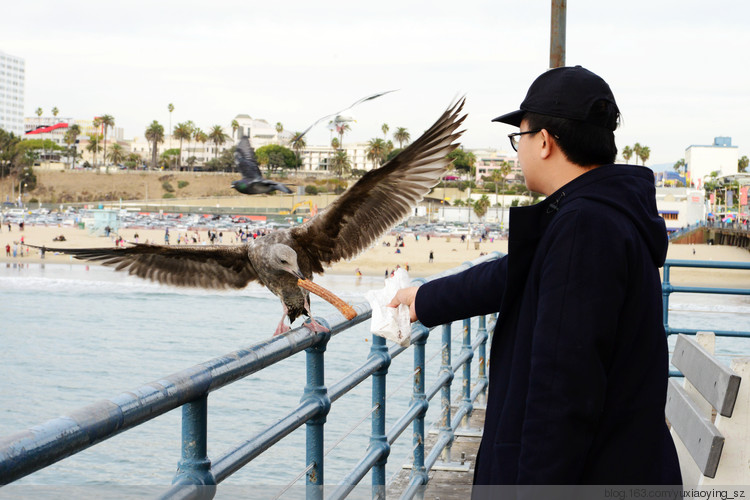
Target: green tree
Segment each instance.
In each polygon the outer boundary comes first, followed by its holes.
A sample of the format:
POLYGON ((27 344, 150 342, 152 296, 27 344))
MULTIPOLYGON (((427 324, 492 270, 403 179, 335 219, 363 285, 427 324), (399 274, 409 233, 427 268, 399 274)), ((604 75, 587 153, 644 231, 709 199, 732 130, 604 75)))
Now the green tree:
MULTIPOLYGON (((168 108, 169 116, 169 128, 168 130, 172 131, 172 114, 175 108, 173 104, 169 103, 167 107, 168 108)), ((169 147, 171 150, 171 142, 172 136, 170 133, 169 140, 169 147)))
POLYGON ((125 152, 122 146, 115 142, 112 146, 110 151, 108 155, 109 160, 114 164, 117 165, 123 162, 125 158, 125 152))
POLYGON ((93 155, 93 163, 96 167, 96 157, 97 153, 102 151, 101 141, 103 136, 95 133, 89 137, 89 142, 86 146, 86 150, 93 155))
POLYGON ((271 170, 282 169, 294 169, 296 166, 296 157, 294 152, 288 148, 280 145, 272 144, 260 147, 256 151, 256 156, 260 165, 267 167, 271 170))
POLYGON ((277 122, 275 125, 275 129, 277 133, 277 134, 281 134, 283 132, 284 128, 283 124, 281 122, 277 122))
POLYGON ((145 137, 152 145, 152 168, 157 168, 157 164, 158 144, 164 142, 164 128, 157 120, 153 120, 152 122, 145 131, 145 137))
POLYGON ((398 127, 394 133, 393 137, 399 144, 399 148, 402 149, 405 142, 407 145, 410 139, 410 135, 406 128, 402 127, 398 127))
POLYGON ((366 157, 373 162, 375 170, 383 164, 388 153, 387 143, 382 139, 378 138, 374 138, 369 141, 365 150, 366 157))
POLYGON ((632 157, 634 153, 630 146, 625 146, 623 149, 622 154, 623 158, 627 164, 628 163, 629 163, 630 158, 632 157))
POLYGON ((335 128, 339 136, 339 140, 340 148, 343 148, 343 137, 345 133, 351 130, 351 128, 349 124, 345 122, 339 122, 334 120, 335 128))
POLYGON ((126 159, 126 163, 125 163, 128 168, 136 168, 140 166, 142 162, 142 160, 139 154, 134 152, 132 152, 127 155, 126 159))
POLYGON ((746 172, 750 161, 746 155, 743 155, 738 161, 738 172, 742 173, 746 172))
POLYGON ((215 152, 214 159, 218 159, 219 146, 224 145, 229 137, 223 132, 223 128, 219 125, 214 125, 208 135, 208 137, 215 145, 215 152))
POLYGON ((386 122, 381 125, 381 129, 384 135, 384 140, 387 140, 387 134, 389 130, 389 126, 386 122))
POLYGON ((209 138, 207 134, 199 128, 195 127, 193 137, 197 143, 200 143, 202 148, 205 149, 205 144, 208 142, 209 138))
POLYGON ((53 107, 51 111, 52 113, 55 118, 57 117, 59 113, 59 109, 57 107, 53 107))
POLYGON ((476 159, 475 155, 470 152, 466 152, 463 147, 459 147, 447 155, 453 162, 453 168, 464 173, 464 174, 468 176, 472 175, 476 159))
POLYGON ((497 187, 498 183, 502 183, 502 201, 501 205, 503 209, 501 212, 501 218, 500 216, 501 226, 504 222, 504 207, 505 185, 505 180, 512 170, 511 164, 506 161, 503 161, 500 166, 500 168, 492 170, 491 174, 491 178, 495 185, 495 199, 497 199, 498 192, 497 187))
POLYGON ((104 135, 103 133, 104 139, 104 148, 105 168, 105 172, 108 172, 108 164, 106 163, 107 153, 107 132, 109 127, 114 127, 115 123, 115 120, 113 116, 106 114, 100 117, 100 122, 103 127, 104 135))
POLYGON ((335 173, 339 178, 341 178, 347 175, 351 172, 351 163, 347 154, 346 151, 337 151, 331 159, 330 163, 330 167, 331 171, 335 173))
POLYGON ((304 136, 301 132, 295 132, 291 140, 290 139, 290 144, 295 153, 296 158, 295 169, 301 167, 300 158, 300 151, 306 147, 306 142, 304 136))
POLYGON ((206 162, 206 166, 207 170, 213 171, 232 172, 235 166, 234 157, 235 146, 225 150, 216 158, 206 162))
POLYGON ((641 164, 645 166, 646 161, 649 159, 650 155, 650 148, 647 146, 642 146, 638 155, 641 160, 641 164))
POLYGON ((335 137, 331 139, 331 145, 332 149, 337 150, 339 149, 340 145, 338 138, 335 137))
POLYGON ((481 219, 485 216, 489 207, 491 203, 487 195, 486 194, 481 196, 481 198, 473 202, 472 205, 473 210, 477 217, 481 219))
POLYGON ((237 136, 237 131, 239 130, 240 126, 237 120, 235 119, 231 121, 231 126, 234 140, 238 140, 239 139, 237 136))
POLYGON ((10 175, 16 171, 20 166, 22 153, 18 146, 21 142, 21 139, 10 132, 0 129, 0 177, 5 177, 10 175))
POLYGON ((636 142, 633 146, 633 155, 635 155, 635 164, 638 165, 638 160, 641 156, 641 151, 643 147, 640 142, 636 142))
POLYGON ((81 134, 81 130, 79 125, 73 123, 67 130, 64 136, 64 141, 68 146, 70 152, 71 150, 71 169, 75 167, 75 161, 77 154, 77 148, 75 144, 79 135, 81 134))
POLYGON ((673 165, 673 169, 678 173, 681 173, 686 165, 685 159, 683 158, 679 160, 673 165))
POLYGON ((35 112, 39 118, 40 117, 41 117, 43 113, 43 111, 41 107, 38 107, 35 112))
POLYGON ((182 158, 183 140, 190 140, 192 136, 192 131, 190 126, 186 123, 178 123, 174 129, 173 134, 180 142, 179 150, 178 163, 181 170, 182 164, 182 158))

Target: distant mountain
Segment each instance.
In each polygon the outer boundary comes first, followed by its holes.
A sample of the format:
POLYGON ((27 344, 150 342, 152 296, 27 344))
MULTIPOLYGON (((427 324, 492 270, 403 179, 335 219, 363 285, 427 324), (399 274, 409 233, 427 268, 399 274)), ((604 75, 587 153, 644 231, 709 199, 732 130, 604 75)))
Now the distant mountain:
POLYGON ((655 172, 674 172, 674 163, 660 163, 662 164, 648 165, 646 166, 655 172))

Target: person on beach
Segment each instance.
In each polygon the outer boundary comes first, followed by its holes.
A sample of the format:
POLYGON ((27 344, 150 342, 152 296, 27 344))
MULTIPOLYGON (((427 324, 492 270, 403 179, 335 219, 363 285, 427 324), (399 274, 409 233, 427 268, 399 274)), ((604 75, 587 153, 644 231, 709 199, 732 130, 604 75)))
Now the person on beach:
POLYGON ((408 304, 412 319, 430 327, 478 315, 499 313, 490 350, 489 384, 484 431, 475 466, 474 497, 492 497, 492 489, 477 485, 555 485, 578 484, 681 485, 678 458, 664 418, 668 373, 668 351, 663 323, 659 269, 665 261, 668 244, 665 223, 657 213, 653 172, 645 167, 613 164, 617 151, 613 134, 619 122, 619 109, 608 84, 594 73, 579 66, 551 69, 534 80, 518 110, 492 120, 520 128, 508 138, 517 153, 528 190, 547 196, 536 205, 509 209, 512 221, 508 256, 477 265, 461 273, 400 290, 389 305, 408 304))

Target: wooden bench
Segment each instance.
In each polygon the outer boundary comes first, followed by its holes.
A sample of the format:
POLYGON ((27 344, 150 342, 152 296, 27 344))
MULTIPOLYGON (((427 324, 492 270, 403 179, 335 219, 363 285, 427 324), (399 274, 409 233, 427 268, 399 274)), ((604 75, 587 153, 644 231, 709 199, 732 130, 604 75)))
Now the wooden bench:
POLYGON ((731 369, 713 357, 714 334, 710 333, 699 333, 694 339, 680 333, 677 339, 671 363, 685 375, 684 379, 673 378, 669 379, 666 408, 666 416, 678 451, 684 486, 690 488, 706 485, 750 484, 750 404, 749 399, 750 385, 747 381, 750 373, 750 358, 733 359, 731 369))

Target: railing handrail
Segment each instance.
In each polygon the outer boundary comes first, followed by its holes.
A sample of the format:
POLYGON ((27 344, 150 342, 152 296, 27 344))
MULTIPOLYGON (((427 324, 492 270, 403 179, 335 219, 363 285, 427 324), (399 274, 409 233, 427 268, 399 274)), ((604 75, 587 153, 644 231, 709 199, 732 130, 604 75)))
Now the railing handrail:
MULTIPOLYGON (((310 442, 322 441, 322 424, 314 424, 329 411, 332 402, 368 378, 384 377, 391 359, 408 348, 396 345, 386 349, 384 338, 374 336, 370 355, 365 363, 328 388, 322 385, 322 365, 324 348, 331 337, 372 317, 368 303, 354 304, 358 315, 348 322, 339 313, 316 320, 331 328, 328 334, 312 332, 304 325, 287 333, 196 365, 112 398, 94 403, 30 429, 0 438, 0 486, 14 481, 127 430, 181 407, 183 414, 183 451, 173 489, 166 496, 181 497, 205 494, 200 487, 217 484, 303 424, 308 424, 308 464, 308 469, 322 466, 322 456, 317 460, 309 458, 310 442), (308 381, 302 401, 285 417, 211 463, 205 452, 207 399, 209 393, 304 350, 308 357, 308 381)), ((454 379, 452 375, 440 378, 438 388, 430 388, 428 399, 422 386, 420 400, 412 405, 387 434, 382 430, 363 459, 348 477, 359 481, 369 470, 373 469, 373 487, 384 488, 384 465, 392 443, 411 422, 421 427, 421 446, 424 446, 424 414, 431 398, 454 379)), ((474 394, 466 393, 459 415, 464 418, 472 412, 471 401, 486 389, 487 382, 484 374, 486 330, 471 344, 468 329, 462 351, 480 349, 480 377, 474 394)), ((420 372, 424 373, 424 345, 430 331, 417 323, 413 326, 412 343, 415 348, 415 364, 421 351, 420 372)), ((461 265, 439 276, 451 274, 500 256, 499 251, 461 265)), ((463 363, 465 376, 469 376, 472 356, 467 353, 452 371, 457 371, 463 363)), ((424 472, 413 484, 426 484, 427 476, 424 472)), ((312 488, 307 496, 319 498, 319 492, 312 488)), ((418 378, 424 385, 424 376, 415 377, 415 395, 418 378)), ((322 480, 322 468, 314 475, 322 480)), ((444 438, 442 447, 451 445, 444 438)), ((384 420, 384 401, 380 417, 384 420)))

